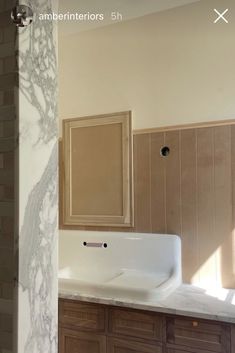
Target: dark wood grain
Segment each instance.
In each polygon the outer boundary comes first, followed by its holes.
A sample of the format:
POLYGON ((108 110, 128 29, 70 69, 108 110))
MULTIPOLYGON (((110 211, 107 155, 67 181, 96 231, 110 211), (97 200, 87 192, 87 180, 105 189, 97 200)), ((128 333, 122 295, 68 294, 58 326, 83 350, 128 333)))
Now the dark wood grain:
POLYGON ((209 350, 213 352, 224 353, 230 353, 230 341, 229 330, 228 326, 218 323, 195 319, 185 318, 180 318, 176 317, 174 318, 169 318, 167 321, 167 343, 169 343, 178 346, 183 346, 191 348, 197 348, 203 350, 209 350))
POLYGON ((105 330, 105 310, 104 306, 86 303, 79 303, 75 301, 67 300, 61 300, 59 303, 59 315, 60 325, 68 327, 75 327, 84 330, 91 330, 95 331, 104 332, 105 330))
POLYGON ((106 336, 99 335, 92 333, 86 333, 62 328, 60 331, 60 343, 59 345, 60 349, 60 353, 106 353, 106 336))
POLYGON ((118 334, 141 338, 147 338, 153 340, 157 340, 162 341, 162 324, 163 324, 161 316, 157 316, 152 313, 146 313, 134 311, 127 310, 127 309, 123 310, 117 309, 109 309, 109 331, 113 333, 118 334))
POLYGON ((113 306, 74 301, 71 308, 71 300, 64 299, 60 301, 59 320, 59 353, 150 353, 235 353, 235 325, 217 321, 201 319, 183 316, 173 315, 134 309, 114 307, 113 306), (97 318, 97 313, 104 311, 105 330, 97 330, 97 323, 101 321, 97 318), (74 322, 66 321, 69 317, 79 321, 74 326, 74 322))
POLYGON ((107 348, 107 353, 162 353, 162 347, 161 347, 154 345, 145 344, 137 342, 130 340, 126 340, 115 338, 110 337, 109 339, 108 337, 107 348))
POLYGON ((235 353, 235 325, 231 325, 231 353, 235 353))

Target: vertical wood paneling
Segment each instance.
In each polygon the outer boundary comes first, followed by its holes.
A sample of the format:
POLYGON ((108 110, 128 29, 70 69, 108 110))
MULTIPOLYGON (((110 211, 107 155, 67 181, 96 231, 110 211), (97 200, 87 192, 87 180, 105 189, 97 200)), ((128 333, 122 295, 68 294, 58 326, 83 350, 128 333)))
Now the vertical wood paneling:
POLYGON ((181 132, 181 186, 182 210, 182 232, 181 236, 182 242, 182 255, 183 277, 185 282, 191 282, 193 276, 197 270, 198 258, 197 229, 197 215, 196 204, 197 200, 196 191, 196 187, 197 183, 196 178, 196 133, 195 128, 191 130, 185 130, 181 132))
POLYGON ((165 233, 166 231, 165 208, 166 207, 165 200, 165 160, 160 154, 160 150, 163 145, 164 147, 164 133, 155 133, 151 135, 151 215, 152 233, 165 233))
POLYGON ((213 129, 209 128, 197 130, 197 223, 198 237, 199 259, 198 266, 201 267, 200 272, 200 281, 203 277, 204 282, 208 284, 216 277, 216 269, 215 256, 210 257, 216 249, 214 245, 214 192, 214 177, 213 134, 213 129))
POLYGON ((166 164, 166 229, 167 233, 172 234, 181 234, 181 204, 180 181, 180 152, 179 154, 180 146, 180 131, 173 131, 165 133, 165 145, 170 148, 170 154, 165 158, 166 164))
MULTIPOLYGON (((232 201, 231 199, 232 205, 232 214, 231 227, 232 239, 231 250, 231 254, 233 261, 232 267, 233 275, 233 284, 232 288, 235 288, 235 280, 234 276, 235 270, 235 126, 233 126, 235 125, 231 126, 231 170, 232 188, 231 193, 232 201)), ((234 329, 234 346, 235 344, 235 327, 234 329)), ((225 252, 223 252, 225 257, 226 256, 225 252)), ((235 353, 235 346, 234 348, 234 353, 235 353)))
POLYGON ((220 258, 217 270, 218 280, 222 282, 223 286, 227 287, 234 286, 233 277, 232 240, 232 232, 231 228, 232 218, 232 210, 231 206, 232 202, 231 167, 231 130, 230 126, 224 126, 222 127, 214 127, 214 131, 214 191, 215 213, 214 217, 215 223, 215 228, 213 240, 214 246, 220 249, 220 258))
MULTIPOLYGON (((221 275, 223 285, 235 288, 235 279, 233 274, 235 267, 235 209, 235 126, 231 125, 224 126, 162 132, 134 135, 134 183, 135 225, 134 229, 121 229, 121 231, 127 231, 180 234, 182 241, 182 252, 183 278, 184 282, 199 281, 209 284, 210 281, 220 280, 221 275), (160 154, 160 148, 165 145, 170 146, 170 155, 164 159, 160 154)), ((98 230, 117 230, 104 228, 98 230)))
POLYGON ((150 201, 151 189, 150 161, 150 134, 145 134, 143 135, 138 135, 134 136, 134 193, 135 203, 134 201, 135 217, 135 230, 138 232, 151 232, 151 205, 150 201))

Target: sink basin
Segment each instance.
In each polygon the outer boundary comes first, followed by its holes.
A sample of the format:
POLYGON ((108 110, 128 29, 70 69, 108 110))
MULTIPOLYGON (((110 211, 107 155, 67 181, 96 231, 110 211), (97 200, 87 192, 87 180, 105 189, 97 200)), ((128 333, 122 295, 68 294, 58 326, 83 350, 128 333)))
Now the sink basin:
POLYGON ((179 237, 175 235, 149 234, 129 233, 100 232, 82 231, 61 231, 59 237, 59 291, 66 292, 72 294, 76 293, 95 296, 103 296, 118 299, 149 301, 164 299, 181 284, 181 241, 179 237))

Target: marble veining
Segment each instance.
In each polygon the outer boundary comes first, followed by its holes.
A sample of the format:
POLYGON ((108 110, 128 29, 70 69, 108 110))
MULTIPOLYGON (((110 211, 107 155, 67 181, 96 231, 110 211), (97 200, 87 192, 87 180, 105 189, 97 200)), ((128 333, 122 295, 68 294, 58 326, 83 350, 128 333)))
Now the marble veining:
MULTIPOLYGON (((39 115, 38 122, 39 131, 38 136, 38 142, 48 143, 52 139, 57 137, 57 121, 54 117, 57 112, 57 50, 54 41, 54 23, 48 20, 44 21, 41 21, 37 18, 40 12, 51 13, 52 9, 52 5, 50 1, 35 0, 26 2, 32 8, 34 13, 34 20, 33 25, 22 30, 21 35, 25 35, 25 40, 29 42, 26 50, 19 50, 20 72, 19 70, 20 80, 20 90, 30 104, 33 105, 39 115)), ((27 133, 27 129, 21 132, 23 133, 27 133)))
POLYGON ((60 290, 59 298, 78 300, 80 301, 97 303, 109 305, 118 306, 150 311, 181 315, 205 319, 223 321, 221 322, 235 323, 235 290, 219 289, 215 289, 208 292, 203 289, 190 285, 183 284, 165 299, 159 301, 143 302, 131 300, 126 300, 115 298, 109 298, 86 295, 81 295, 77 292, 65 291, 60 290))
POLYGON ((17 347, 17 353, 57 353, 57 303, 58 299, 57 278, 57 238, 58 188, 57 113, 57 62, 56 23, 48 20, 43 22, 39 20, 39 13, 50 13, 56 9, 57 1, 53 0, 29 0, 20 2, 30 6, 34 13, 34 22, 28 27, 19 29, 19 47, 18 51, 19 71, 19 206, 18 273, 16 292, 18 304, 18 325, 19 329, 17 347))

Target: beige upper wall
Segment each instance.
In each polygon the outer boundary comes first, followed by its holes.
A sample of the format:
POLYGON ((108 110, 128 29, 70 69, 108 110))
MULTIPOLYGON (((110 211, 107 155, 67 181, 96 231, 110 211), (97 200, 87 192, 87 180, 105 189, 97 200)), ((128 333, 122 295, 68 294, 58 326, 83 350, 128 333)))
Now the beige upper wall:
POLYGON ((101 21, 64 21, 60 22, 59 31, 61 35, 70 35, 82 31, 88 30, 112 24, 114 24, 110 15, 113 11, 117 11, 122 14, 124 20, 128 20, 151 14, 155 12, 163 11, 169 9, 199 1, 204 1, 202 0, 134 0, 134 7, 133 4, 133 0, 85 0, 63 0, 59 0, 59 12, 62 13, 75 13, 79 11, 81 13, 102 13, 105 18, 101 21))
POLYGON ((129 110, 133 110, 133 128, 137 129, 235 118, 235 48, 234 44, 235 24, 235 0, 204 0, 197 3, 167 11, 82 33, 59 38, 59 115, 61 119, 68 118, 129 110), (219 11, 229 7, 229 25, 223 22, 212 24, 216 16, 213 10, 216 6, 219 11))

